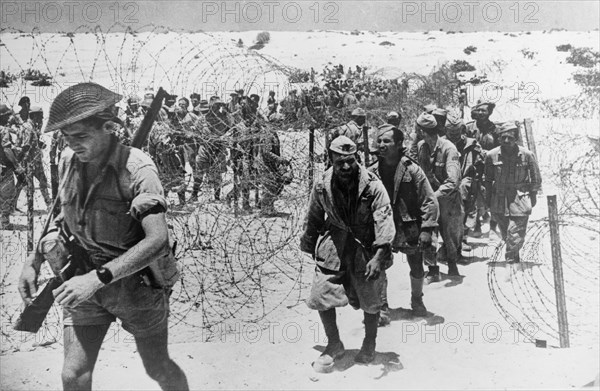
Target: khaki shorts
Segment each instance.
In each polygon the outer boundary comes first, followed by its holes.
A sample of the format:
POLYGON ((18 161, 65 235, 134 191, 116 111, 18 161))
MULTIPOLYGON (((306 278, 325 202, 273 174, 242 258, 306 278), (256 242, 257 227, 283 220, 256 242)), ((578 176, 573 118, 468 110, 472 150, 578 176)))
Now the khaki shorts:
POLYGON ((377 280, 366 280, 365 276, 361 273, 352 272, 348 270, 334 274, 324 274, 317 266, 315 270, 315 275, 309 298, 307 302, 308 307, 315 310, 324 311, 332 308, 345 306, 349 303, 354 309, 362 309, 365 313, 375 314, 380 311, 383 303, 381 292, 386 282, 384 270, 377 280))
POLYGON ((143 285, 139 276, 135 274, 107 285, 98 290, 91 298, 74 307, 63 307, 63 322, 65 326, 88 326, 109 324, 117 319, 121 320, 123 328, 135 337, 145 338, 163 331, 168 327, 169 303, 169 295, 166 290, 153 288, 143 285))

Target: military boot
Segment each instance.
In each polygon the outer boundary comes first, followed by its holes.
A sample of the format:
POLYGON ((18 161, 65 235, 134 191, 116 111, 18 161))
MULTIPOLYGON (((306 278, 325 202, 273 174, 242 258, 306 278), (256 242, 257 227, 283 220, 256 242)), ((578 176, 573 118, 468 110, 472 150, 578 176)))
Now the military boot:
POLYGON ((448 261, 448 275, 451 276, 460 276, 457 266, 457 263, 454 261, 448 261))
POLYGON ((336 315, 335 308, 324 311, 318 311, 325 330, 325 333, 328 339, 328 343, 325 349, 318 359, 312 364, 314 371, 321 373, 328 373, 332 371, 335 364, 335 360, 342 357, 345 352, 344 346, 340 339, 336 321, 336 315))
POLYGON ((355 362, 360 363, 367 364, 373 361, 375 356, 376 341, 377 333, 377 327, 378 323, 379 313, 375 314, 369 314, 365 312, 364 314, 365 336, 361 348, 359 352, 355 358, 355 362))
POLYGON ((411 306, 413 313, 413 315, 422 317, 427 316, 427 310, 422 299, 423 293, 424 277, 418 279, 410 276, 411 286, 411 306))
POLYGON ((429 270, 426 277, 428 283, 440 282, 441 281, 441 277, 439 269, 439 266, 435 265, 436 266, 429 266, 429 270))

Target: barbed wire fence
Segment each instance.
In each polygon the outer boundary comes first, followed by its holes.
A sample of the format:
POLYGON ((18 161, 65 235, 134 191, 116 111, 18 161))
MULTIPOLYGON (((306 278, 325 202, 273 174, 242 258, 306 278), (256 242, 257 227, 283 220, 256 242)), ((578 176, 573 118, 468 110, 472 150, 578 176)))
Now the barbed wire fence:
MULTIPOLYGON (((266 132, 279 131, 283 156, 290 160, 295 174, 293 182, 286 186, 276 202, 276 207, 283 212, 279 217, 263 217, 255 206, 251 212, 237 213, 235 208, 223 202, 213 201, 207 185, 202 188, 197 202, 182 208, 177 206, 171 191, 169 199, 172 203, 167 218, 173 240, 177 242, 176 253, 182 273, 171 297, 171 327, 177 330, 172 339, 177 342, 210 338, 210 331, 225 323, 258 323, 282 308, 300 308, 307 283, 307 258, 301 254, 297 245, 308 195, 307 135, 299 132, 284 132, 267 123, 268 128, 256 135, 258 141, 266 132)), ((291 87, 287 77, 295 69, 281 65, 277 60, 204 33, 177 32, 163 26, 150 25, 135 31, 128 29, 123 33, 112 33, 113 28, 124 27, 117 24, 105 32, 84 25, 67 34, 41 34, 35 29, 29 34, 2 28, 0 47, 5 75, 17 75, 8 87, 0 89, 1 100, 13 106, 21 96, 29 95, 33 105, 41 105, 47 114, 53 98, 63 89, 78 82, 91 81, 104 85, 126 97, 156 90, 160 86, 181 97, 197 91, 207 98, 214 95, 225 97, 227 93, 241 89, 248 95, 255 93, 265 102, 267 92, 274 89, 279 97, 286 95, 291 87), (50 82, 50 86, 33 88, 25 76, 38 76, 50 82)), ((3 257, 1 275, 3 331, 3 349, 17 349, 26 341, 52 336, 59 339, 55 330, 61 319, 59 308, 54 305, 37 337, 10 330, 22 308, 15 285, 26 255, 25 232, 14 231, 11 236, 3 238, 3 257)), ((223 193, 232 192, 234 181, 230 166, 224 174, 223 193)), ((249 185, 263 192, 263 178, 255 174, 249 185)), ((38 210, 35 223, 37 237, 45 215, 38 210)), ((186 183, 189 192, 193 174, 187 165, 186 183)), ((52 273, 44 268, 40 283, 52 273)), ((253 193, 252 201, 258 205, 260 201, 253 193)))
MULTIPOLYGON (((595 120, 550 120, 540 121, 539 126, 548 128, 536 140, 538 153, 546 188, 554 188, 559 199, 559 220, 566 303, 571 346, 582 346, 598 343, 597 322, 600 307, 598 281, 600 269, 600 212, 599 208, 600 186, 598 179, 600 172, 599 139, 588 133, 595 128, 595 120)), ((530 222, 520 264, 506 265, 504 261, 504 243, 500 243, 491 257, 488 272, 488 286, 495 306, 510 325, 532 342, 545 340, 549 346, 559 346, 559 327, 553 270, 549 221, 547 217, 539 220, 530 222)), ((545 197, 541 196, 537 204, 545 203, 545 197)))
MULTIPOLYGON (((172 339, 177 342, 211 338, 211 331, 231 323, 258 324, 265 320, 286 318, 285 310, 308 311, 302 304, 312 273, 311 263, 299 250, 297 244, 308 199, 309 167, 309 140, 303 118, 284 126, 268 124, 264 132, 276 130, 281 138, 283 157, 290 159, 295 175, 294 181, 285 188, 275 204, 285 215, 274 218, 261 217, 256 209, 250 213, 240 213, 225 203, 213 201, 208 187, 204 185, 194 208, 178 208, 173 191, 169 198, 173 207, 167 216, 183 275, 172 293, 170 326, 176 330, 172 339)), ((32 105, 42 105, 46 114, 52 99, 62 90, 75 82, 94 81, 126 96, 138 95, 161 86, 171 93, 187 96, 196 91, 207 97, 243 89, 247 94, 256 93, 265 101, 268 91, 275 90, 279 101, 293 88, 288 79, 296 70, 267 55, 241 47, 203 32, 175 31, 163 26, 149 25, 136 31, 127 28, 125 33, 113 33, 123 25, 116 24, 106 31, 82 25, 70 33, 54 34, 26 33, 0 28, 0 53, 6 73, 15 77, 11 86, 0 88, 1 100, 14 105, 22 95, 32 96, 32 105), (34 88, 24 76, 32 70, 43 70, 51 85, 34 88)), ((547 129, 545 137, 535 138, 545 181, 552 177, 560 191, 563 243, 570 323, 575 344, 585 341, 593 330, 588 313, 600 306, 587 303, 587 299, 598 296, 598 180, 598 146, 575 130, 570 133, 561 128, 547 129)), ((494 304, 509 323, 529 338, 554 340, 558 337, 547 223, 543 221, 531 222, 524 250, 525 265, 519 269, 507 268, 504 275, 495 267, 489 268, 488 283, 494 304)), ((432 77, 406 75, 412 82, 408 91, 393 93, 383 104, 363 105, 374 127, 384 122, 386 112, 402 111, 404 131, 409 134, 422 105, 433 102, 459 109, 456 88, 443 69, 432 77)), ((22 307, 15 286, 26 253, 24 232, 16 232, 3 242, 3 260, 0 271, 1 305, 0 313, 8 326, 14 322, 22 307)), ((33 337, 15 333, 3 326, 4 348, 16 348, 33 337)), ((54 305, 41 332, 52 336, 61 319, 60 310, 54 305)), ((315 130, 315 156, 323 155, 325 148, 325 130, 315 130)), ((223 194, 233 190, 235 179, 230 165, 223 177, 223 194)), ((500 263, 504 247, 498 246, 490 263, 500 263)), ((317 157, 314 175, 319 175, 325 167, 317 157)), ((250 180, 250 188, 261 188, 260 177, 250 180)), ((189 166, 185 181, 190 190, 192 178, 189 166)), ((35 226, 40 227, 44 216, 37 213, 35 226)), ((51 274, 45 269, 44 278, 51 274)))

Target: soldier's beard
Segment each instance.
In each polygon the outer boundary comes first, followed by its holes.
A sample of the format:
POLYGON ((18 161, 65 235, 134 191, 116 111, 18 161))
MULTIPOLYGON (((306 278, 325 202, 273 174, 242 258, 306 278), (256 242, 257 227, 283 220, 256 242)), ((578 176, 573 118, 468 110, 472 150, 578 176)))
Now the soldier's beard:
POLYGON ((335 173, 334 179, 341 187, 350 188, 353 184, 358 182, 358 174, 359 170, 357 168, 351 170, 342 172, 342 171, 335 173))

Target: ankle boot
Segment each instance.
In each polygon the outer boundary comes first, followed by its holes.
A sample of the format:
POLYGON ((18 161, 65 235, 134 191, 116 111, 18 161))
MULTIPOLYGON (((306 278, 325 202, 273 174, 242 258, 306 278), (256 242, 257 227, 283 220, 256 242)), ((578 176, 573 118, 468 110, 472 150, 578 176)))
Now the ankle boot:
POLYGON ((328 343, 325 349, 318 359, 313 363, 313 367, 316 372, 323 373, 328 373, 332 371, 335 363, 335 360, 343 356, 345 352, 344 346, 340 339, 336 321, 336 313, 334 309, 323 311, 318 311, 328 340, 328 343))
POLYGON ((378 323, 379 313, 375 314, 369 314, 365 312, 364 315, 365 333, 365 337, 362 344, 361 348, 359 352, 355 358, 355 362, 367 364, 373 361, 375 354, 377 331, 377 327, 378 323))
POLYGON ((451 276, 460 276, 457 266, 457 265, 456 261, 448 261, 448 275, 451 276))
POLYGON ((411 276, 410 275, 411 289, 411 306, 413 313, 413 315, 422 317, 427 316, 427 310, 423 302, 423 293, 424 277, 418 279, 411 276))
POLYGON ((441 278, 439 270, 439 266, 435 265, 436 266, 429 266, 429 270, 426 277, 427 277, 428 283, 439 282, 441 281, 441 278))

